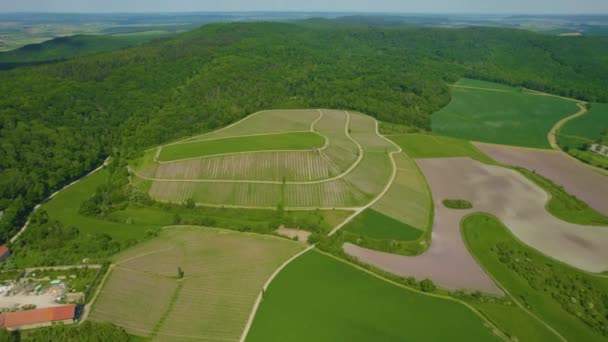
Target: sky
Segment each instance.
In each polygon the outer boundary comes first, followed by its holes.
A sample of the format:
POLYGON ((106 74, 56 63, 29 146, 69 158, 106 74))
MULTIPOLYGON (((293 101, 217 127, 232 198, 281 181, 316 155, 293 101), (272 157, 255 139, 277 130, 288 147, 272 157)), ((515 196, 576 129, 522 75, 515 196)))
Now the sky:
POLYGON ((148 0, 0 0, 0 12, 185 12, 224 11, 318 11, 341 12, 389 12, 412 13, 478 13, 511 14, 515 13, 534 14, 579 14, 583 13, 596 14, 608 14, 608 0, 297 0, 148 0))

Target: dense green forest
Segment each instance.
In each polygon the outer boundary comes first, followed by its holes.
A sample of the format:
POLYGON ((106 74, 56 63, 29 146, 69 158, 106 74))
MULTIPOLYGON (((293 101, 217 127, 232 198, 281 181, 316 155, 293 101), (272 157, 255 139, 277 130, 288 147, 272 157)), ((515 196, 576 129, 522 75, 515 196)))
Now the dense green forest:
POLYGON ((113 36, 109 35, 79 35, 68 37, 60 37, 42 43, 27 45, 13 51, 0 52, 0 70, 4 70, 11 69, 22 66, 32 65, 61 60, 111 51, 147 42, 160 37, 170 35, 161 31, 160 33, 137 33, 113 36))
POLYGON ((133 156, 143 148, 224 125, 260 109, 315 107, 353 109, 372 115, 383 121, 401 124, 429 130, 431 115, 450 101, 448 84, 463 76, 502 82, 598 102, 608 101, 608 37, 555 37, 516 30, 485 28, 449 29, 396 27, 369 27, 308 24, 264 23, 211 24, 192 31, 131 48, 53 63, 0 72, 0 210, 4 211, 0 224, 0 240, 5 241, 24 221, 31 208, 48 195, 99 165, 109 155, 133 156))

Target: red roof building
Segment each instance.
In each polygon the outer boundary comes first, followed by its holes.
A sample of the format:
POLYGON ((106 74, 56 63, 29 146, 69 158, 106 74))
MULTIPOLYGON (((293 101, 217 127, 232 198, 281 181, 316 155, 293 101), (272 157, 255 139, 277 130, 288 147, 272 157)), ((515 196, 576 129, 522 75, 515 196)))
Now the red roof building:
POLYGON ((30 325, 60 321, 72 320, 75 316, 76 305, 71 304, 71 305, 58 306, 39 309, 11 312, 0 315, 0 327, 9 328, 17 328, 30 325))
POLYGON ((0 245, 0 261, 2 261, 8 257, 9 256, 10 252, 9 248, 3 245, 0 245))

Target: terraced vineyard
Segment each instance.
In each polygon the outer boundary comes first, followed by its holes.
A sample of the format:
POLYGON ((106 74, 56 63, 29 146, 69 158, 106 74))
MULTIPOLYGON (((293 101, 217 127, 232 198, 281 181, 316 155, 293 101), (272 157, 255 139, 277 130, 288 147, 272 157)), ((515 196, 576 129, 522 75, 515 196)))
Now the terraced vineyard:
POLYGON ((132 172, 138 178, 151 181, 149 193, 156 200, 179 203, 191 199, 200 204, 269 208, 281 205, 287 208, 340 208, 361 207, 378 195, 388 185, 392 172, 390 153, 398 151, 398 147, 377 133, 377 121, 366 115, 333 110, 284 110, 259 112, 233 125, 220 130, 157 148, 155 153, 149 152, 137 163, 133 165, 132 172), (300 137, 307 134, 305 138, 293 140, 294 135, 300 137), (320 141, 309 137, 321 137, 320 141), (234 141, 249 142, 244 144, 234 141))

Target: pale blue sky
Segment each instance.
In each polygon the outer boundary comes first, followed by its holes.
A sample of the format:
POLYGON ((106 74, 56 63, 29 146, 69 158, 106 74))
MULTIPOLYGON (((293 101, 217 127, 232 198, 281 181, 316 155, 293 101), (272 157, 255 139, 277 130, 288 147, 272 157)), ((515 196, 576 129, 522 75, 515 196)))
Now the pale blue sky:
POLYGON ((0 0, 0 12, 26 11, 31 12, 182 12, 205 11, 342 11, 365 12, 442 13, 526 13, 530 14, 547 13, 575 14, 582 13, 608 13, 608 0, 332 0, 301 0, 297 1, 283 0, 127 0, 0 0))

